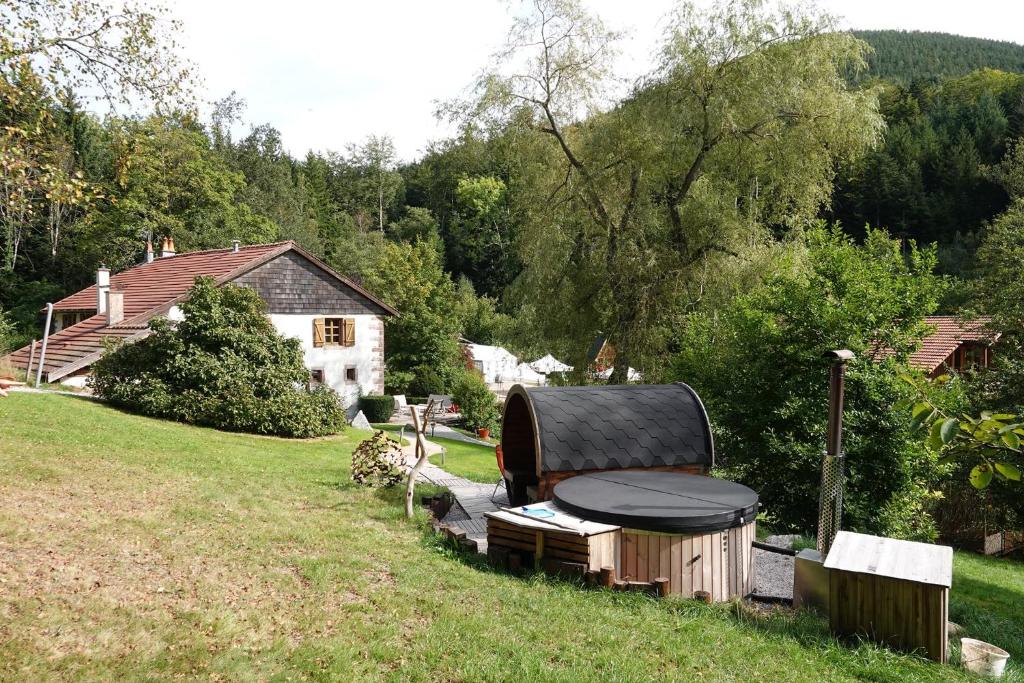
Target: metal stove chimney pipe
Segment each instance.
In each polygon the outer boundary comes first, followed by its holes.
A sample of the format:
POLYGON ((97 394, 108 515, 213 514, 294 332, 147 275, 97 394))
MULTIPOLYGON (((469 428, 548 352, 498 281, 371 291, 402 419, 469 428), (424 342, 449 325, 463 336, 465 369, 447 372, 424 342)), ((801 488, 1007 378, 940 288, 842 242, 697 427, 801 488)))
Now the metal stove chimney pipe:
POLYGON ((823 560, 827 555, 841 524, 843 505, 843 493, 845 481, 844 456, 842 449, 842 424, 844 393, 844 380, 846 364, 855 357, 850 350, 831 350, 823 355, 832 361, 830 373, 830 398, 827 439, 827 447, 823 456, 817 542, 817 549, 823 560))

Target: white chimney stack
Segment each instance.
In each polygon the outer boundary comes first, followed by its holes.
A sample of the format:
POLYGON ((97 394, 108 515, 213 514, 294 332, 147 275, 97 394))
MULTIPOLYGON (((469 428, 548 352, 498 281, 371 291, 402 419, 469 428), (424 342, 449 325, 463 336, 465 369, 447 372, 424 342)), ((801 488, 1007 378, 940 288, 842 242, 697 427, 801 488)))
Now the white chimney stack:
POLYGON ((165 237, 163 241, 161 253, 161 258, 171 257, 175 255, 175 247, 174 242, 172 237, 165 237))
POLYGON ((236 253, 239 252, 240 248, 240 240, 236 239, 232 240, 232 247, 233 245, 232 251, 236 253))
POLYGON ((146 244, 145 263, 152 263, 154 259, 154 252, 152 242, 151 240, 147 238, 146 244))
POLYGON ((107 326, 113 326, 124 320, 124 294, 123 290, 117 289, 109 289, 107 295, 107 326))
POLYGON ((110 270, 102 265, 97 271, 96 283, 97 295, 97 314, 102 314, 106 312, 107 308, 107 295, 110 285, 110 270))

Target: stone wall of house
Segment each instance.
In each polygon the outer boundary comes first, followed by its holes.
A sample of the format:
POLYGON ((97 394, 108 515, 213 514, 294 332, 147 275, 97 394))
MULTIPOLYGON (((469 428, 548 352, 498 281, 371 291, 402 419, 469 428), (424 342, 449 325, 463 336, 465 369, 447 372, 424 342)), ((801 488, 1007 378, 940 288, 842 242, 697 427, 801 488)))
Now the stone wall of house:
POLYGON ((270 313, 270 320, 279 333, 299 340, 307 368, 322 373, 323 383, 337 391, 350 417, 355 416, 359 395, 382 394, 384 389, 383 322, 377 315, 344 315, 330 310, 316 314, 288 314, 270 313), (344 317, 355 321, 355 337, 353 346, 324 345, 319 347, 314 345, 314 320, 328 317, 344 317))

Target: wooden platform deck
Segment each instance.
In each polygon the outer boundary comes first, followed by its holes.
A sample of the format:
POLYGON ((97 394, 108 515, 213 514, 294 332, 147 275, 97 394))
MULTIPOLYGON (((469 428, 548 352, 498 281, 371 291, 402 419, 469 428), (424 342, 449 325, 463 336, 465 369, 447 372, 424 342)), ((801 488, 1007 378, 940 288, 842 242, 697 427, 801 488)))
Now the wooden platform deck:
MULTIPOLYGON (((481 484, 451 474, 440 467, 428 461, 421 470, 419 480, 435 485, 447 488, 456 497, 456 503, 442 521, 442 523, 458 527, 467 533, 467 537, 477 541, 479 553, 487 553, 487 527, 484 513, 496 510, 509 504, 504 488, 499 486, 492 502, 491 496, 495 489, 495 484, 481 484)), ((438 452, 441 448, 427 439, 428 451, 433 455, 435 447, 438 452)), ((411 454, 407 453, 407 462, 412 465, 411 454)))

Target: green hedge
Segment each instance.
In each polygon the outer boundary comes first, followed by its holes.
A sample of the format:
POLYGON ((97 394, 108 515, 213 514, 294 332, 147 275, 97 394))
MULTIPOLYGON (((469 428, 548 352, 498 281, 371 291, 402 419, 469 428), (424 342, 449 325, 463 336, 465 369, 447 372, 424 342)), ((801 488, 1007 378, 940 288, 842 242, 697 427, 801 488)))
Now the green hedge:
POLYGON ((362 411, 370 423, 385 423, 389 421, 394 411, 394 397, 387 395, 372 395, 359 397, 359 407, 362 411))

